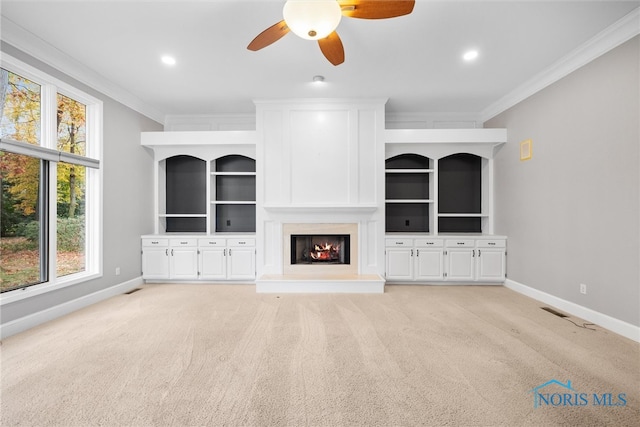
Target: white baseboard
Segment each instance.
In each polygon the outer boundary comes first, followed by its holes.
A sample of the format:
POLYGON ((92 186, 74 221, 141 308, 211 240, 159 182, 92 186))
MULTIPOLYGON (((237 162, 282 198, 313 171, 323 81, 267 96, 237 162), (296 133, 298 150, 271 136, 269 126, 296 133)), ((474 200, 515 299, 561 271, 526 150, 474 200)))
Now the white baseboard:
POLYGON ((127 292, 143 284, 143 279, 139 277, 108 288, 67 302, 23 317, 0 325, 0 339, 3 339, 60 317, 117 295, 127 292))
POLYGON ((507 279, 504 284, 505 287, 532 298, 545 303, 573 315, 598 325, 604 328, 637 342, 640 342, 640 327, 628 323, 569 301, 567 301, 552 295, 511 280, 507 279))

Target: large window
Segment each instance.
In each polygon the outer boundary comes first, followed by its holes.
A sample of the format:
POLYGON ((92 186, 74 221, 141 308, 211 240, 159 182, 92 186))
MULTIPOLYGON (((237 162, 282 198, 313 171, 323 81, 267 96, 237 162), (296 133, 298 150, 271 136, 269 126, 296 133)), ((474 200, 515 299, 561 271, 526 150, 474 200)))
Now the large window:
POLYGON ((0 125, 0 184, 2 188, 0 233, 0 289, 4 296, 11 297, 16 289, 46 290, 80 282, 101 274, 100 221, 100 169, 102 105, 100 101, 12 58, 3 56, 0 74, 0 98, 2 110, 0 125))

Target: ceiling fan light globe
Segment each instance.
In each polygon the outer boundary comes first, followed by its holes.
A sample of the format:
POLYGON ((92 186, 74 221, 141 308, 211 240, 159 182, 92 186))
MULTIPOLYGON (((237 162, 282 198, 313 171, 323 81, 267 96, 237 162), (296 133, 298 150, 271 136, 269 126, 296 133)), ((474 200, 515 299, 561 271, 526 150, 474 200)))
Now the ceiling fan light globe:
POLYGON ((318 40, 326 37, 336 29, 341 19, 342 15, 340 6, 336 0, 288 0, 285 4, 283 10, 283 16, 286 23, 290 30, 303 39, 312 40, 318 40))

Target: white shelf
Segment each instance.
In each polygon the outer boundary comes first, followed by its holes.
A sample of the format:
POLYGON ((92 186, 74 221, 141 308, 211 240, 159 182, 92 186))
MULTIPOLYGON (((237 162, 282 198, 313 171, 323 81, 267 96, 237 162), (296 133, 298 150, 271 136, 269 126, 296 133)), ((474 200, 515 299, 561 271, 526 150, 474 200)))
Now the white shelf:
POLYGON ((212 177, 213 176, 256 176, 256 172, 211 172, 212 177))
POLYGON ((487 214, 477 213, 437 213, 438 217, 487 217, 489 216, 487 214))
POLYGON ((396 173, 400 174, 413 173, 433 173, 435 169, 387 169, 386 168, 385 173, 396 173))
POLYGON ((205 214, 160 214, 159 217, 164 218, 204 218, 208 216, 205 214))
POLYGON ((385 202, 386 203, 390 204, 395 203, 403 203, 401 204, 416 203, 420 204, 429 203, 433 203, 435 202, 431 199, 386 199, 385 202))
POLYGON ((255 205, 256 203, 256 201, 222 201, 219 200, 215 201, 211 201, 211 204, 215 204, 213 205, 220 204, 225 204, 244 205, 255 205))

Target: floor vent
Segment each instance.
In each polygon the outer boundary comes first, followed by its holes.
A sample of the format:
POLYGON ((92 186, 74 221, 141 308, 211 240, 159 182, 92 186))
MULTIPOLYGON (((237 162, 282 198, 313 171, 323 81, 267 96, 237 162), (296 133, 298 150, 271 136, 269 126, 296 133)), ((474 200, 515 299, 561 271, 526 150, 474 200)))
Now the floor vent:
POLYGON ((133 289, 127 292, 125 292, 125 295, 129 295, 141 290, 143 288, 137 288, 133 289))
POLYGON ((544 310, 559 317, 564 318, 568 317, 568 316, 560 312, 559 312, 552 308, 548 307, 542 307, 541 306, 542 310, 544 310))

